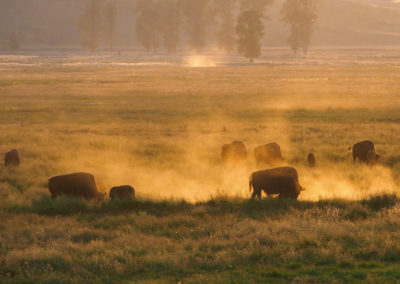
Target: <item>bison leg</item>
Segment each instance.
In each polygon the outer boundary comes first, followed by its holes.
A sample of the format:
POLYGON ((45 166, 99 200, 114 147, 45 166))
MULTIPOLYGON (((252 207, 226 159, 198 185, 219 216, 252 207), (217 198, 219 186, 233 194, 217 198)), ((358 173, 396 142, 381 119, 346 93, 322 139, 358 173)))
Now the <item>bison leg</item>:
POLYGON ((253 193, 251 198, 254 199, 256 198, 261 199, 261 190, 259 189, 255 189, 254 187, 253 193))
POLYGON ((357 158, 356 154, 353 152, 353 162, 355 163, 357 158))
POLYGON ((294 193, 280 193, 278 197, 278 199, 296 200, 297 200, 298 196, 298 194, 294 193))

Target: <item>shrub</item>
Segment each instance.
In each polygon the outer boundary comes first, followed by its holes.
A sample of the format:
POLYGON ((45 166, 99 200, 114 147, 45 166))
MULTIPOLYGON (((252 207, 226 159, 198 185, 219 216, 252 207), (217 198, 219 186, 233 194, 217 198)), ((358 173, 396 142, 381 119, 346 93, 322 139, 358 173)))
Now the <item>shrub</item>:
POLYGON ((382 209, 389 209, 396 205, 398 201, 396 194, 383 194, 379 195, 371 196, 370 199, 366 199, 361 201, 362 204, 369 207, 371 210, 378 211, 382 209))

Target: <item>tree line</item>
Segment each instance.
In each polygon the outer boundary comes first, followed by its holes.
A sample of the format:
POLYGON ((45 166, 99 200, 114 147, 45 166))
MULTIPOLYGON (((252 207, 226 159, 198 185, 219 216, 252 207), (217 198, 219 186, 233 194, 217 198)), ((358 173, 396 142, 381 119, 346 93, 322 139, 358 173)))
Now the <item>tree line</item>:
MULTIPOLYGON (((176 53, 179 48, 190 49, 200 54, 212 44, 229 54, 237 52, 251 61, 261 55, 261 43, 264 36, 265 24, 268 17, 268 8, 274 0, 133 0, 135 4, 132 14, 135 24, 135 34, 137 42, 148 52, 156 52, 162 49, 171 54, 176 53)), ((100 47, 100 43, 105 40, 111 50, 113 49, 118 13, 117 0, 86 0, 78 25, 81 31, 81 42, 83 47, 94 52, 100 47)), ((284 0, 281 10, 281 21, 287 25, 289 30, 288 44, 295 54, 300 50, 307 53, 312 35, 313 26, 317 18, 316 11, 317 0, 284 0)), ((10 43, 14 50, 18 48, 18 39, 14 33, 10 43)))

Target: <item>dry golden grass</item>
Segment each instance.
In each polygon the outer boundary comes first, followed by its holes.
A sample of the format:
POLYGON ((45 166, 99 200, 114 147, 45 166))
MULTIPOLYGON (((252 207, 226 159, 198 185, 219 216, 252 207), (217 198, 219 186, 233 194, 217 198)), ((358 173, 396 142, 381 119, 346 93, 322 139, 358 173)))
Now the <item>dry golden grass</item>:
POLYGON ((398 66, 377 64, 363 65, 271 65, 194 68, 174 66, 66 66, 49 60, 45 65, 0 68, 0 153, 16 148, 20 150, 22 163, 19 169, 0 169, 0 279, 5 282, 122 282, 130 280, 148 282, 286 282, 296 280, 301 282, 398 281, 400 276, 399 215, 397 198, 390 196, 383 201, 369 200, 369 195, 377 193, 397 193, 400 174, 400 95, 398 66), (289 203, 272 200, 248 203, 248 175, 256 169, 251 154, 245 166, 233 169, 225 168, 220 163, 220 145, 238 139, 244 141, 250 153, 255 146, 274 141, 281 144, 287 163, 299 169, 300 183, 308 189, 300 196, 302 201, 289 203), (128 183, 135 187, 139 198, 138 202, 95 204, 65 199, 54 201, 48 200, 47 179, 53 175, 78 171, 91 172, 108 187, 128 183), (375 140, 377 150, 383 157, 379 166, 373 169, 352 163, 348 147, 363 139, 375 140), (317 157, 317 169, 306 168, 306 155, 313 151, 317 157))

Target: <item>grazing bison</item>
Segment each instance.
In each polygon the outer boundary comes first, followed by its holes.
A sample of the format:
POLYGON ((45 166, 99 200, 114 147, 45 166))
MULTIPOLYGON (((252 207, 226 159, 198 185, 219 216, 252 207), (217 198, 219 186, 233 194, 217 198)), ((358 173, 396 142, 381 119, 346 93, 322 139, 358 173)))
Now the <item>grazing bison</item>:
POLYGON ((20 163, 19 154, 17 150, 15 149, 5 154, 4 162, 6 167, 13 166, 14 166, 18 167, 20 163))
POLYGON ((96 185, 94 176, 88 173, 73 173, 75 174, 62 175, 53 177, 48 180, 48 187, 52 198, 55 198, 59 196, 63 195, 71 197, 83 197, 88 200, 93 199, 98 199, 102 200, 105 195, 99 192, 96 185))
POLYGON ((120 186, 111 188, 110 193, 110 199, 113 201, 119 199, 121 200, 126 199, 134 199, 135 197, 135 192, 134 188, 128 185, 123 185, 125 186, 120 186))
POLYGON ((271 143, 259 146, 254 149, 254 155, 257 167, 258 166, 259 166, 261 162, 262 162, 268 165, 273 165, 277 163, 282 162, 285 160, 282 156, 281 151, 279 144, 275 143, 271 143))
MULTIPOLYGON (((375 147, 373 142, 368 140, 367 140, 355 144, 352 148, 353 161, 356 162, 356 161, 358 157, 359 162, 369 164, 368 157, 368 153, 371 149, 375 154, 375 147)), ((376 154, 376 155, 380 157, 380 156, 376 154)))
POLYGON ((314 154, 313 153, 309 153, 307 157, 308 164, 310 168, 314 168, 316 164, 316 159, 314 154))
POLYGON ((226 144, 222 145, 221 156, 222 160, 226 163, 235 163, 244 161, 247 157, 247 150, 243 142, 239 141, 234 141, 230 144, 226 144))
POLYGON ((252 198, 257 198, 261 199, 262 191, 263 191, 268 195, 279 194, 278 198, 291 199, 297 200, 300 192, 305 190, 299 183, 298 178, 298 174, 296 169, 291 167, 281 167, 277 168, 271 169, 255 172, 250 176, 249 182, 249 186, 250 192, 253 186, 253 191, 252 198))
POLYGON ((367 154, 366 161, 367 159, 367 164, 371 166, 375 166, 381 157, 381 156, 377 154, 374 150, 369 150, 367 154))

